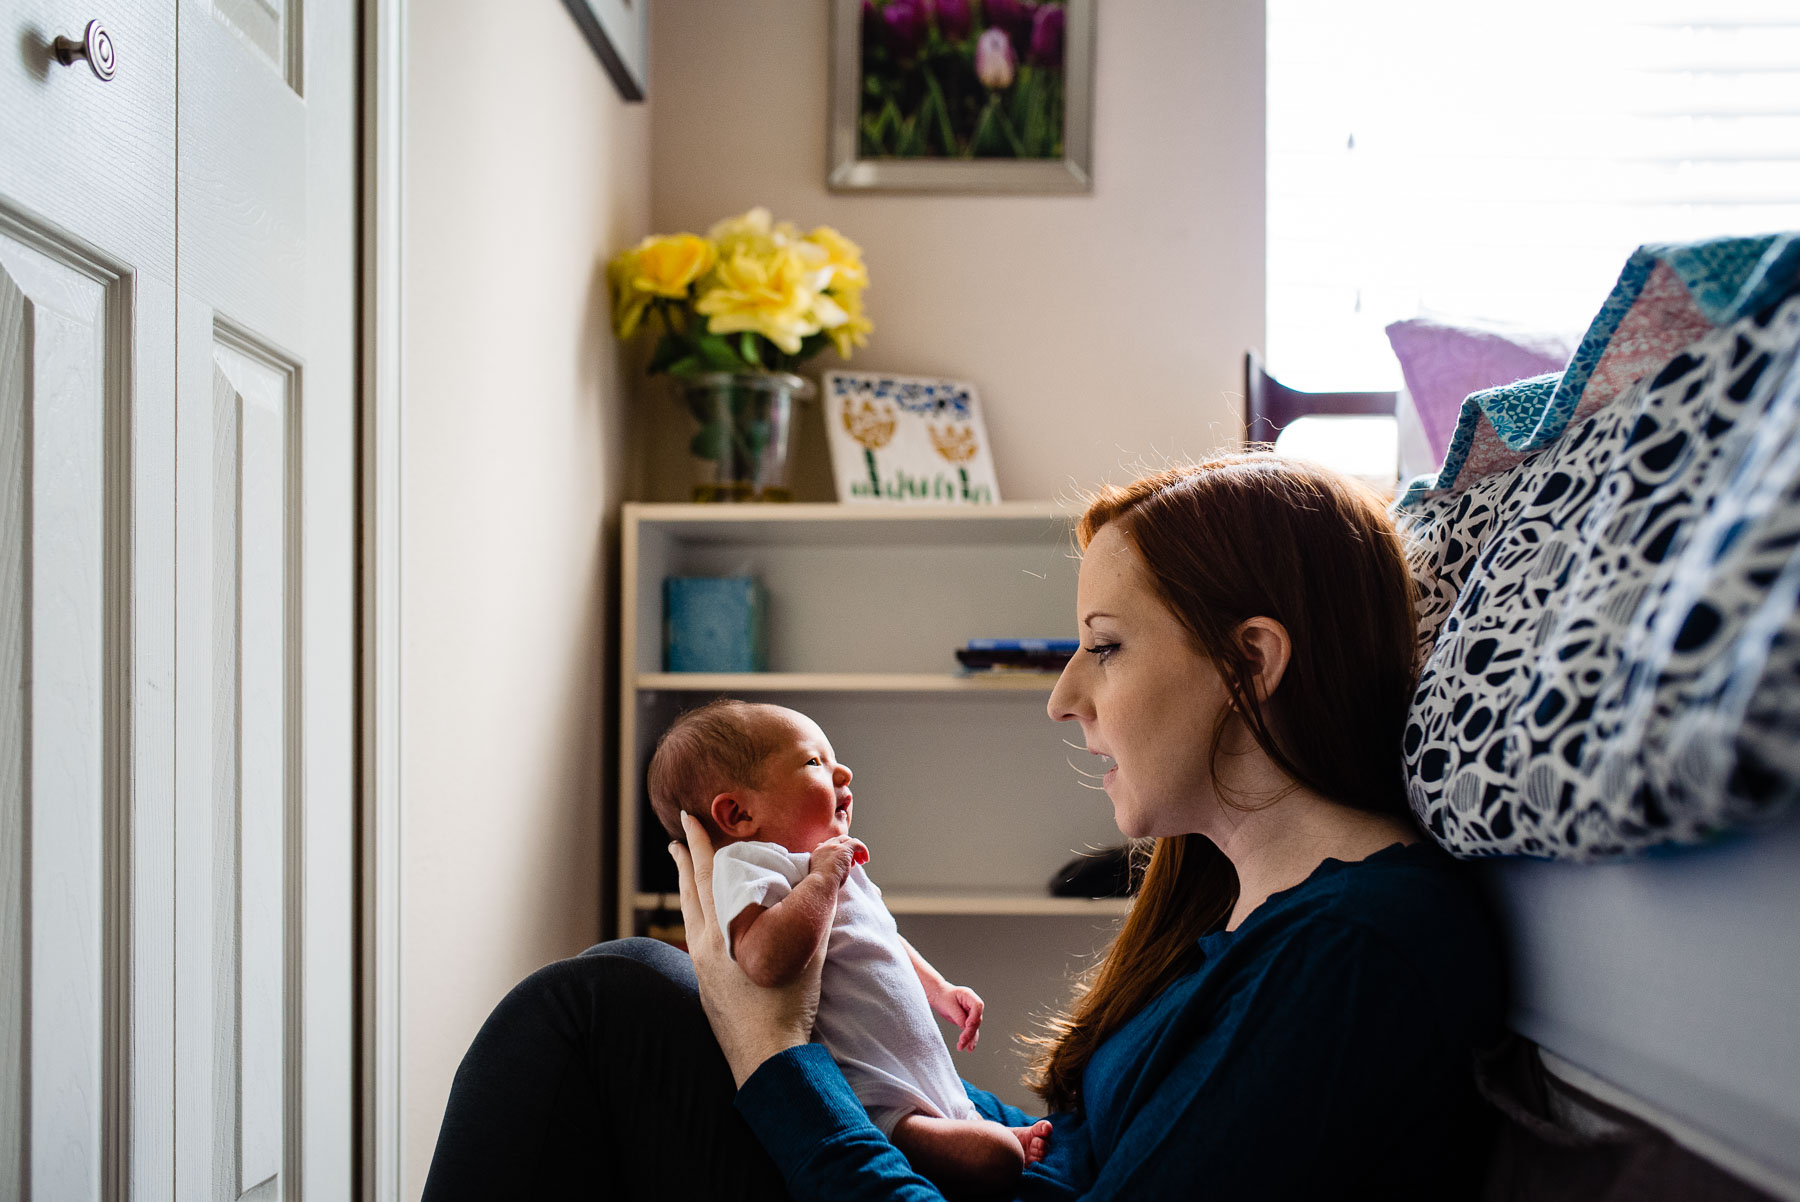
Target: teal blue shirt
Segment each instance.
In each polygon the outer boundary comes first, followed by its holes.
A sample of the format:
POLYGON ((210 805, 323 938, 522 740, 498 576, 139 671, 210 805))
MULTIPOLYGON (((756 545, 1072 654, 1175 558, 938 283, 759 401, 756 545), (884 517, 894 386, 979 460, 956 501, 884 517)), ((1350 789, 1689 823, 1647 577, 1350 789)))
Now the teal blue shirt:
MULTIPOLYGON (((1027 1171, 1016 1192, 1023 1200, 1289 1199, 1438 1199, 1468 1195, 1481 1166, 1483 1123, 1472 1080, 1472 1052, 1497 1040, 1502 1022, 1500 958, 1493 925, 1466 869, 1424 842, 1388 848, 1360 862, 1327 860, 1301 884, 1270 897, 1234 931, 1218 931, 1199 940, 1199 962, 1096 1050, 1084 1073, 1081 1113, 1050 1115, 1054 1128, 1047 1159, 1027 1171)), ((797 1200, 923 1200, 941 1197, 872 1126, 823 1048, 808 1045, 771 1058, 740 1089, 736 1105, 781 1170, 797 1200)), ((969 1096, 984 1114, 1014 1126, 1030 1121, 1025 1114, 972 1087, 969 1096)))

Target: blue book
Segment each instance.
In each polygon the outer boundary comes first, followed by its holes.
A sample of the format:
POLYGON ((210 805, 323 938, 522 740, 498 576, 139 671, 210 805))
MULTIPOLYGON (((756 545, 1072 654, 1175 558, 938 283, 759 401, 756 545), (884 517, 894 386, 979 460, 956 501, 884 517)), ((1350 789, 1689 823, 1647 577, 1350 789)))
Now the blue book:
POLYGON ((744 577, 666 577, 664 582, 665 620, 665 670, 671 672, 745 673, 767 670, 766 594, 758 578, 744 577))
POLYGON ((1079 648, 1079 639, 1041 638, 1010 639, 998 638, 979 638, 968 640, 966 649, 972 651, 1026 651, 1073 655, 1079 648))

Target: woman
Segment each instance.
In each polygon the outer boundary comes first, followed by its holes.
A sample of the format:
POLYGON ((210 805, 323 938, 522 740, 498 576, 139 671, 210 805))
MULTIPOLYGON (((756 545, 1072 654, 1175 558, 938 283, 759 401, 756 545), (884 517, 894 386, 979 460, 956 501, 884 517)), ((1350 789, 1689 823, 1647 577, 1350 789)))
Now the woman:
MULTIPOLYGON (((1401 541, 1372 493, 1324 469, 1267 455, 1240 455, 1161 473, 1095 498, 1082 519, 1077 613, 1082 647, 1051 693, 1050 717, 1079 723, 1089 751, 1110 761, 1103 780, 1123 834, 1157 839, 1136 903, 1112 946, 1044 1040, 1031 1080, 1053 1113, 1050 1152, 1020 1183, 1022 1198, 1442 1198, 1467 1193, 1480 1164, 1480 1119, 1470 1071, 1472 1051, 1500 1033, 1497 945, 1472 887, 1409 823, 1400 768, 1400 740, 1413 677, 1412 590, 1401 541)), ((543 970, 501 1004, 458 1075, 426 1198, 465 1197, 446 1183, 505 1164, 552 1184, 581 1180, 563 1164, 571 1138, 619 1149, 586 1177, 589 1192, 623 1174, 636 1192, 682 1196, 921 1199, 939 1196, 869 1123, 823 1049, 808 1042, 819 972, 781 990, 758 989, 727 958, 711 910, 710 843, 696 827, 675 847, 693 969, 728 1080, 695 1018, 680 954, 631 941, 543 970), (556 1131, 491 1133, 486 1118, 503 1106, 528 1108, 556 1131), (541 1100, 550 1076, 557 1095, 595 1098, 583 1115, 541 1100), (480 1068, 494 1057, 524 1057, 533 1066, 510 1075, 480 1068), (756 1141, 718 1109, 726 1097, 756 1141)), ((984 1115, 1018 1127, 1031 1117, 971 1089, 984 1115)))

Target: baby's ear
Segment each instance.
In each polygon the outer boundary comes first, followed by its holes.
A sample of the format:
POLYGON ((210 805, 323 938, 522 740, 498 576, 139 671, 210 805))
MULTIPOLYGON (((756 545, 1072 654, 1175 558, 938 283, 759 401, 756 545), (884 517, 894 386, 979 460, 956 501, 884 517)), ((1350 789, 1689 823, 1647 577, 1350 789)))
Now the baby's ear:
POLYGON ((741 797, 732 793, 721 793, 712 800, 709 811, 714 824, 724 833, 736 839, 746 838, 754 834, 757 826, 755 819, 744 806, 741 797))

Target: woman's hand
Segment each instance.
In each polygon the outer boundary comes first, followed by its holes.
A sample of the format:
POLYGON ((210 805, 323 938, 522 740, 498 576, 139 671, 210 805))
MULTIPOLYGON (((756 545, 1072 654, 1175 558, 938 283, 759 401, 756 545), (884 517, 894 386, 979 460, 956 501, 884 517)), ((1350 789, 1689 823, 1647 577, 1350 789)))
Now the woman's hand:
POLYGON ((727 954, 724 935, 716 920, 711 882, 713 849, 706 831, 689 814, 680 815, 688 845, 671 844, 670 851, 678 868, 681 904, 688 947, 698 979, 703 1006, 715 1036, 740 1087, 764 1061, 786 1049, 808 1043, 817 1009, 824 949, 830 925, 802 971, 786 985, 769 988, 756 986, 727 954))

